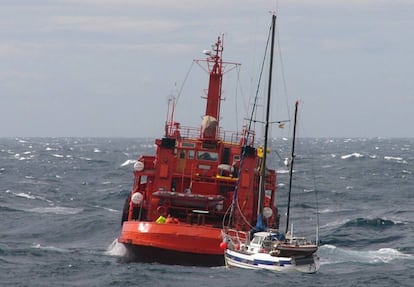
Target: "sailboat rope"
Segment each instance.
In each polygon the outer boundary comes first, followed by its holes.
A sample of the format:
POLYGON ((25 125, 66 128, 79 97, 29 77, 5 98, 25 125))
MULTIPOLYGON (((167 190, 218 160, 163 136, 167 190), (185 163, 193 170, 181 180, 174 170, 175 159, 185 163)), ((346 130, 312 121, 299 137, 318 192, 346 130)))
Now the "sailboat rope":
POLYGON ((316 208, 316 215, 317 223, 316 236, 315 241, 317 246, 319 246, 320 242, 319 237, 319 228, 320 224, 319 209, 319 202, 318 191, 316 185, 316 179, 315 174, 314 167, 312 164, 312 168, 313 182, 315 194, 316 208))
POLYGON ((192 62, 189 69, 188 70, 183 82, 181 85, 179 90, 178 93, 176 100, 176 102, 177 104, 180 97, 182 94, 183 89, 186 82, 189 76, 193 66, 194 66, 194 61, 192 61, 192 62))
MULTIPOLYGON (((251 126, 253 122, 257 122, 254 119, 255 113, 257 109, 257 104, 261 82, 266 60, 267 53, 271 37, 272 29, 272 24, 269 29, 269 32, 265 49, 257 86, 251 113, 248 123, 247 133, 246 134, 243 142, 242 153, 240 161, 240 167, 244 166, 243 165, 244 159, 246 155, 246 148, 249 142, 248 139, 250 135, 251 126)), ((247 225, 251 226, 248 221, 245 217, 239 205, 238 198, 238 189, 240 181, 241 174, 242 168, 238 168, 238 175, 234 193, 232 203, 230 206, 223 219, 223 226, 227 227, 231 224, 234 213, 234 207, 236 206, 238 211, 239 211, 241 216, 247 225), (228 220, 227 224, 224 223, 228 214, 228 220)))
MULTIPOLYGON (((319 196, 317 186, 317 182, 315 174, 315 166, 313 163, 314 159, 311 155, 311 165, 310 163, 313 185, 313 189, 315 196, 315 203, 316 223, 315 242, 318 247, 320 244, 320 234, 319 236, 320 230, 320 224, 319 203, 319 196)), ((296 186, 296 188, 304 189, 306 187, 302 186, 296 186)), ((289 166, 290 164, 291 166, 293 157, 290 161, 289 166)), ((300 123, 303 123, 298 119, 297 121, 300 123)), ((296 158, 296 153, 292 156, 296 158)), ((299 130, 295 132, 299 133, 301 131, 299 130)), ((291 231, 291 235, 293 233, 292 229, 291 231)), ((293 223, 292 225, 291 224, 293 230, 293 223)), ((302 128, 303 130, 303 126, 302 124, 302 128)), ((297 136, 295 137, 299 137, 301 136, 297 136)), ((303 216, 303 214, 300 215, 303 216)), ((286 226, 287 228, 287 223, 286 226)))

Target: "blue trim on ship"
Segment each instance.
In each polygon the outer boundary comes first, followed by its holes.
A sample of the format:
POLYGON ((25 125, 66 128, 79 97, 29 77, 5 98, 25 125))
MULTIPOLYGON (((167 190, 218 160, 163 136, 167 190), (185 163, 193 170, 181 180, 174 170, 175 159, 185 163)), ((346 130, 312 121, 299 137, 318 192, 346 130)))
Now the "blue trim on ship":
POLYGON ((226 254, 227 257, 233 260, 243 263, 257 266, 258 265, 278 266, 280 266, 282 267, 286 265, 290 265, 292 264, 291 261, 285 260, 281 260, 278 262, 271 261, 265 260, 249 260, 238 257, 234 255, 228 254, 226 254))

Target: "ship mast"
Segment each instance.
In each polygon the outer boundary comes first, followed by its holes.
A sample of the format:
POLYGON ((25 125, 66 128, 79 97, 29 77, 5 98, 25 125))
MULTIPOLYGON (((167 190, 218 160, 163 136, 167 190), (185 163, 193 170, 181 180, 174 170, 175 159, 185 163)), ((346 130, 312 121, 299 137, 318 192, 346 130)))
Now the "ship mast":
POLYGON ((292 185, 293 173, 293 168, 295 156, 295 152, 296 132, 298 104, 300 104, 296 101, 295 108, 294 122, 293 135, 292 143, 291 158, 289 174, 289 187, 288 196, 287 213, 285 234, 287 234, 289 227, 290 210, 291 198, 292 185))
POLYGON ((216 140, 217 136, 217 126, 219 125, 221 96, 222 90, 222 77, 223 73, 222 69, 223 35, 222 38, 218 37, 217 42, 213 46, 213 51, 204 51, 204 53, 210 57, 207 60, 210 75, 209 80, 209 84, 207 96, 207 100, 205 116, 203 117, 202 130, 202 137, 205 139, 216 140))
POLYGON ((269 70, 268 91, 266 109, 265 132, 264 138, 263 157, 261 168, 260 185, 258 203, 258 208, 257 212, 258 218, 257 227, 261 227, 262 223, 264 202, 265 194, 265 186, 266 164, 267 155, 268 137, 269 124, 270 108, 271 90, 272 78, 273 58, 274 46, 276 14, 272 14, 272 35, 271 40, 270 59, 269 70))

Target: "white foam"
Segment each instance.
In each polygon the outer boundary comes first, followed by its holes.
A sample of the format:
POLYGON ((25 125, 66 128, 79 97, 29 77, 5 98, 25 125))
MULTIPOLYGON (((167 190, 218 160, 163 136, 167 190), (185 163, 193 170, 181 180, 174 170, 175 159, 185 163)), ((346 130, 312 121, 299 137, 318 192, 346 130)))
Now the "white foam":
POLYGON ((97 208, 101 208, 107 211, 117 213, 120 211, 113 209, 97 205, 94 206, 97 208))
POLYGON ((384 160, 393 161, 400 163, 408 163, 401 157, 385 156, 384 155, 384 160))
POLYGON ((339 248, 333 245, 323 245, 320 250, 325 253, 324 257, 331 263, 353 262, 362 263, 372 264, 383 263, 389 263, 394 260, 413 260, 414 256, 409 254, 405 254, 395 249, 391 248, 382 248, 378 250, 372 250, 362 251, 349 249, 339 248))
POLYGON ((30 158, 22 156, 18 153, 17 153, 13 156, 18 160, 25 160, 30 158))
POLYGON ((346 155, 341 156, 341 159, 356 158, 362 158, 363 156, 362 154, 355 152, 354 153, 346 155))
POLYGON ((117 241, 119 240, 115 239, 114 240, 108 247, 105 253, 106 254, 112 256, 125 256, 127 252, 127 250, 123 244, 117 241))
POLYGON ((41 244, 37 244, 33 243, 32 248, 46 250, 60 252, 65 253, 70 251, 66 249, 65 249, 52 246, 42 246, 41 244))
POLYGON ((71 215, 79 213, 84 210, 81 208, 72 208, 66 207, 57 206, 53 207, 41 207, 33 208, 28 210, 29 212, 40 213, 49 213, 61 215, 71 215))
MULTIPOLYGON (((346 219, 341 219, 339 220, 338 220, 326 223, 326 224, 320 227, 321 229, 334 227, 343 225, 344 224, 350 220, 346 219)), ((336 211, 330 211, 333 212, 338 212, 336 211)), ((327 213, 329 212, 324 212, 327 213)))
POLYGON ((25 193, 14 193, 14 195, 18 196, 16 197, 21 197, 29 199, 36 199, 36 197, 32 195, 25 193))
POLYGON ((138 161, 135 160, 127 160, 119 166, 123 167, 129 165, 134 164, 138 161))
POLYGON ((44 150, 49 151, 55 151, 59 150, 56 148, 46 147, 46 149, 44 150))
POLYGON ((64 155, 56 154, 52 154, 53 157, 60 158, 64 158, 64 155))

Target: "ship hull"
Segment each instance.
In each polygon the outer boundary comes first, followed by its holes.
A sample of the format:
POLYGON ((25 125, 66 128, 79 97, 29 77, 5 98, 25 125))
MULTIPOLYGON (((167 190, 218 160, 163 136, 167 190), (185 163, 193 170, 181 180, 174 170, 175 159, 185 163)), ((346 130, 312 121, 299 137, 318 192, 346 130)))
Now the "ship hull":
POLYGON ((202 225, 195 225, 184 223, 167 223, 161 224, 154 222, 132 221, 128 221, 123 224, 122 231, 118 241, 126 247, 127 253, 123 259, 128 262, 146 262, 177 265, 200 266, 220 266, 224 265, 224 256, 223 251, 220 247, 221 240, 221 229, 202 225))

